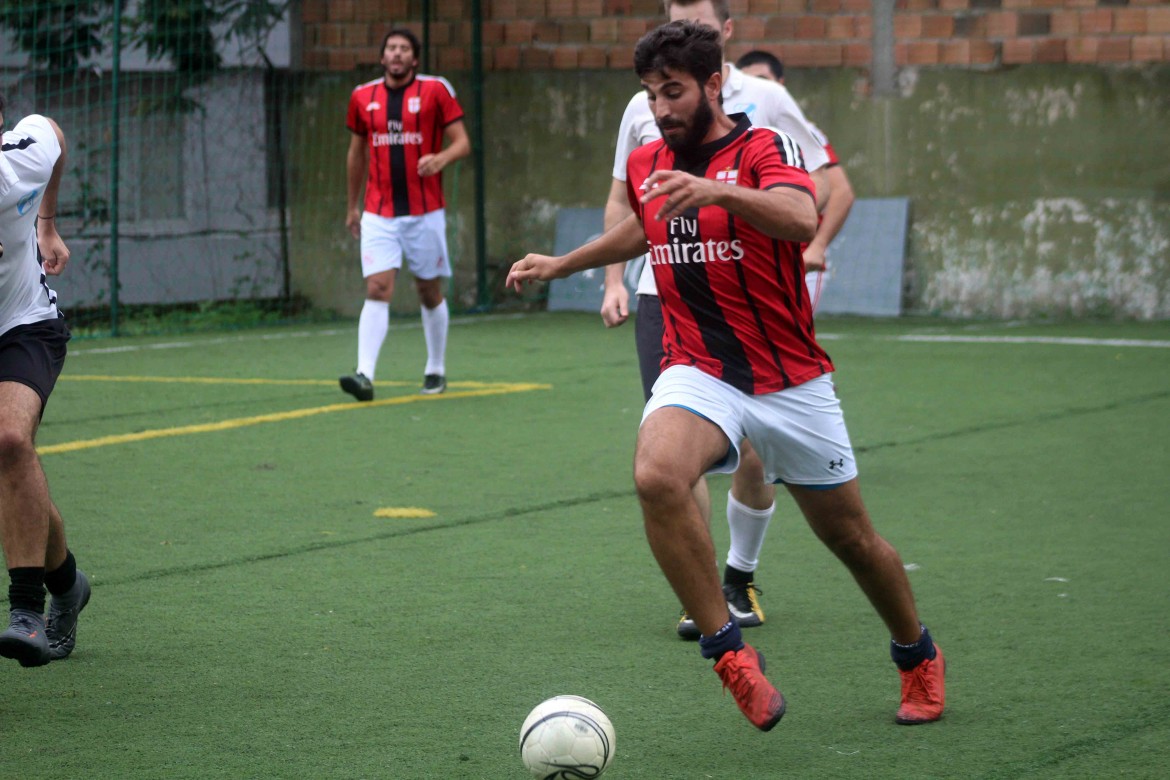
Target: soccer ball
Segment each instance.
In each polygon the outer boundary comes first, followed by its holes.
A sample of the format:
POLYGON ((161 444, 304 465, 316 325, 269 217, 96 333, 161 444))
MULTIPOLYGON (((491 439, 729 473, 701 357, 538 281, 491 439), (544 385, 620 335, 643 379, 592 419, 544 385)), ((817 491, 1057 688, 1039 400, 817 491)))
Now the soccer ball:
POLYGON ((579 780, 599 777, 611 763, 615 752, 615 733, 609 718, 594 702, 579 696, 561 695, 543 701, 532 710, 522 725, 519 742, 522 761, 535 777, 544 780, 579 780))

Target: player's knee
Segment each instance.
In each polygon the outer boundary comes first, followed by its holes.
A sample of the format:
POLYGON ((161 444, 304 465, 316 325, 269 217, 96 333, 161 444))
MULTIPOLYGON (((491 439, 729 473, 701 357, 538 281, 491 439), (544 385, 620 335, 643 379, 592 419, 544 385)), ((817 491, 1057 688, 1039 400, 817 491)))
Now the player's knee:
POLYGON ((384 302, 390 302, 393 292, 393 283, 383 280, 377 280, 369 279, 367 282, 367 299, 384 302))
POLYGON ((35 449, 32 438, 25 432, 16 428, 0 427, 0 468, 7 468, 21 461, 35 456, 35 449))
POLYGON ((639 499, 644 503, 652 504, 675 501, 689 493, 689 486, 678 476, 677 471, 656 460, 640 459, 635 463, 634 480, 639 499))

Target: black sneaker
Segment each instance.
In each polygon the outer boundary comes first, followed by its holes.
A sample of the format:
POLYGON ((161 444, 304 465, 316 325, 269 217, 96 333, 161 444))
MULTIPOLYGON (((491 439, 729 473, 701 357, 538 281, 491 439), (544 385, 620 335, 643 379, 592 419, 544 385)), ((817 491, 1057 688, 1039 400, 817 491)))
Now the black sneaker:
POLYGON ((91 596, 91 589, 87 576, 78 569, 74 586, 66 594, 51 597, 45 631, 52 660, 60 660, 68 657, 75 647, 78 616, 86 606, 91 596))
POLYGON ((424 382, 420 392, 423 394, 440 394, 444 392, 447 386, 445 376, 440 374, 426 374, 424 377, 424 382))
POLYGON ((701 633, 695 622, 684 609, 680 615, 676 630, 679 637, 688 641, 696 641, 700 638, 701 633))
POLYGON ((759 604, 757 596, 762 593, 752 582, 740 585, 725 583, 723 587, 724 595, 731 613, 741 627, 754 627, 762 625, 765 619, 762 609, 759 604))
POLYGON ((10 613, 10 626, 0 636, 0 656, 15 659, 24 667, 32 667, 48 664, 51 659, 49 646, 46 636, 44 618, 35 612, 22 609, 12 609, 10 613))
POLYGON ((354 374, 340 377, 339 382, 341 389, 355 397, 359 401, 371 401, 374 397, 374 392, 371 380, 363 374, 359 372, 355 372, 354 374))

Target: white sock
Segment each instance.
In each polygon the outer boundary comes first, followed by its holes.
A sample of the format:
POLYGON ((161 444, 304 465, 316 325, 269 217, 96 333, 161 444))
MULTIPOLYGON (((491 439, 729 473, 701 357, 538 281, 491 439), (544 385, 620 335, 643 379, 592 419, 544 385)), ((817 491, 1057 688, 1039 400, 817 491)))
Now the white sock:
POLYGON ((389 302, 366 299, 359 318, 357 371, 373 381, 379 353, 388 332, 389 324, 389 302))
POLYGON ((445 353, 449 321, 449 308, 445 298, 439 305, 432 309, 428 309, 425 305, 421 306, 421 316, 427 349, 427 361, 424 375, 436 374, 445 376, 445 353))
POLYGON ((730 533, 730 547, 727 558, 727 564, 733 568, 746 572, 753 572, 757 569, 759 555, 769 523, 775 509, 775 502, 768 509, 756 510, 741 503, 728 492, 727 517, 730 533))

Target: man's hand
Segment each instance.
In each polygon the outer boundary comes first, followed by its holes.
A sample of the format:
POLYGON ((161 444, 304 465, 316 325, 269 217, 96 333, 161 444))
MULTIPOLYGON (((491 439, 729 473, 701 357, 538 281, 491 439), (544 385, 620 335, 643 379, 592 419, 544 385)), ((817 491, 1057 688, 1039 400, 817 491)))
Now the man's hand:
POLYGON ((530 254, 515 263, 510 270, 504 286, 513 288, 517 293, 522 292, 523 283, 533 281, 548 281, 561 277, 559 269, 561 258, 534 254, 530 254))
POLYGON ((658 198, 666 198, 654 218, 658 221, 668 220, 680 215, 688 209, 711 205, 717 202, 720 196, 726 193, 728 185, 709 179, 697 177, 680 171, 659 170, 652 173, 641 186, 645 192, 640 199, 641 204, 647 204, 658 198))
POLYGON ((600 313, 606 328, 621 326, 629 317, 629 294, 624 284, 619 281, 617 285, 606 284, 600 313))
POLYGON ((38 247, 43 259, 43 268, 46 274, 54 276, 60 275, 65 268, 70 257, 70 251, 56 230, 54 220, 39 220, 37 226, 37 237, 38 247))
POLYGON ((803 259, 806 272, 824 271, 826 267, 825 249, 815 244, 809 244, 803 252, 803 259))
POLYGON ((425 177, 434 175, 440 172, 445 166, 442 158, 436 154, 427 154, 419 158, 417 169, 420 176, 425 177))
POLYGON ((346 227, 350 234, 355 238, 360 238, 360 225, 362 214, 361 209, 351 209, 347 211, 346 220, 346 227))

